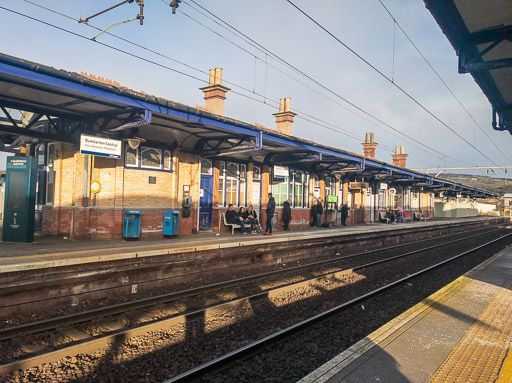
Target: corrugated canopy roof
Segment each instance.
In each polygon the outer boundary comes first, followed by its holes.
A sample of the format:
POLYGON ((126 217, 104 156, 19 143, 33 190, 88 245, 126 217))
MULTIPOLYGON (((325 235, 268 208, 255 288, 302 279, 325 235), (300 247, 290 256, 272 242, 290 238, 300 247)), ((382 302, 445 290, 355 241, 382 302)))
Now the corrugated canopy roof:
POLYGON ((11 126, 0 125, 0 142, 12 143, 18 136, 36 140, 47 140, 68 142, 78 146, 80 134, 99 135, 123 140, 140 138, 154 145, 199 154, 203 157, 245 160, 271 165, 283 165, 318 173, 324 173, 382 182, 398 182, 405 186, 428 188, 444 187, 452 192, 484 197, 492 196, 488 192, 389 164, 340 149, 280 133, 274 130, 213 114, 175 102, 92 80, 87 77, 9 56, 0 53, 0 108, 8 115, 6 107, 35 113, 32 121, 22 125, 10 118, 11 126))
POLYGON ((470 73, 488 98, 493 108, 493 128, 497 130, 508 130, 512 135, 512 0, 423 0, 456 51, 459 58, 459 73, 470 73))

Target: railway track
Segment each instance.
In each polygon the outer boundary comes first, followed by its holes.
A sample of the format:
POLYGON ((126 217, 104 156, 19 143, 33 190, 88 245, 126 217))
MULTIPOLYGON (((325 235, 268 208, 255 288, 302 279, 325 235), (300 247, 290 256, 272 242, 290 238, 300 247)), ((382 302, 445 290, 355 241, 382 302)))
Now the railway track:
MULTIPOLYGON (((327 320, 338 314, 342 311, 355 305, 364 304, 368 299, 373 298, 386 291, 413 280, 420 276, 442 267, 447 264, 493 244, 505 238, 511 238, 511 233, 455 255, 435 264, 399 279, 386 284, 332 308, 272 334, 208 362, 196 367, 165 381, 164 383, 172 383, 198 381, 201 378, 205 378, 205 381, 214 382, 218 380, 208 375, 211 371, 216 374, 230 368, 236 364, 243 364, 247 359, 268 351, 268 350, 286 341, 309 328, 327 320)), ((218 381, 223 381, 220 377, 218 381)))
MULTIPOLYGON (((467 236, 425 247, 426 240, 401 245, 391 248, 380 249, 322 261, 285 270, 281 270, 261 275, 238 279, 200 288, 148 299, 96 310, 88 313, 82 313, 51 321, 46 321, 4 330, 0 332, 0 340, 9 341, 45 330, 60 328, 59 333, 72 339, 67 346, 57 350, 43 351, 36 355, 9 363, 0 366, 0 374, 6 374, 21 368, 28 368, 46 363, 50 363, 71 355, 94 352, 101 348, 145 334, 160 331, 166 328, 178 327, 183 329, 198 319, 214 317, 220 313, 232 310, 243 310, 257 300, 270 299, 314 286, 324 281, 340 279, 366 269, 385 263, 424 253, 440 247, 468 241, 468 237, 474 239, 478 236, 496 235, 499 229, 471 231, 467 236), (288 283, 281 286, 271 288, 252 295, 234 299, 228 302, 210 304, 205 309, 194 310, 165 319, 155 320, 136 328, 123 329, 111 324, 103 325, 112 329, 105 335, 85 337, 83 332, 69 326, 89 320, 114 314, 125 313, 127 309, 136 310, 170 300, 188 298, 225 289, 236 288, 241 289, 241 285, 246 286, 252 282, 281 276, 285 273, 295 273, 316 267, 330 267, 334 264, 351 260, 362 260, 364 257, 367 262, 347 269, 325 272, 320 275, 297 282, 288 283), (369 259, 379 253, 393 252, 412 246, 419 246, 423 248, 397 254, 381 259, 369 259)), ((434 239, 439 242, 440 238, 434 239)))

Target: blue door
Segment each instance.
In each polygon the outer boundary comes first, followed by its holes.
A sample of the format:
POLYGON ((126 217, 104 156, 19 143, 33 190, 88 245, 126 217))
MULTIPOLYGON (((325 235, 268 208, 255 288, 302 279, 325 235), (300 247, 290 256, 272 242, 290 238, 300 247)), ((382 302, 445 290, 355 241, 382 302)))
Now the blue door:
POLYGON ((213 195, 213 175, 208 175, 202 174, 201 177, 200 205, 199 220, 199 231, 210 231, 212 226, 213 195))

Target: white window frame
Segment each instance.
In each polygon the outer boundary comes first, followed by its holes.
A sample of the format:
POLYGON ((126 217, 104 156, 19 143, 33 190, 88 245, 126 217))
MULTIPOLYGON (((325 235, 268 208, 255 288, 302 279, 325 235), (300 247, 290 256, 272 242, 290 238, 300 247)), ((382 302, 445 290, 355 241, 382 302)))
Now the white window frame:
POLYGON ((160 171, 163 167, 163 156, 162 149, 154 148, 153 147, 141 146, 140 153, 140 167, 143 169, 160 169, 160 171), (160 163, 158 166, 144 165, 143 162, 143 156, 145 151, 155 151, 159 153, 159 157, 160 163))

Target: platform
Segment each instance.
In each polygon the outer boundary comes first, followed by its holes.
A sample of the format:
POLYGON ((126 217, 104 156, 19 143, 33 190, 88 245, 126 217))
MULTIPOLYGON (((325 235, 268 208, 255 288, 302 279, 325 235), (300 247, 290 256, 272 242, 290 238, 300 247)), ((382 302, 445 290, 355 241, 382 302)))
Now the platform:
POLYGON ((406 231, 410 229, 477 222, 500 219, 500 217, 476 217, 472 218, 431 220, 423 222, 417 221, 393 225, 380 223, 343 226, 334 226, 330 228, 314 228, 298 231, 275 231, 273 236, 230 234, 201 233, 197 235, 182 236, 173 238, 154 240, 121 241, 117 240, 82 241, 59 238, 36 238, 33 243, 16 243, 0 242, 0 273, 12 272, 91 263, 122 260, 166 254, 175 254, 214 249, 273 243, 285 243, 291 241, 333 237, 390 231, 406 231))
POLYGON ((393 383, 410 382, 414 383, 427 382, 489 382, 510 383, 512 379, 512 353, 510 349, 512 333, 512 248, 510 246, 407 311, 302 379, 299 383, 335 383, 372 382, 393 383))

